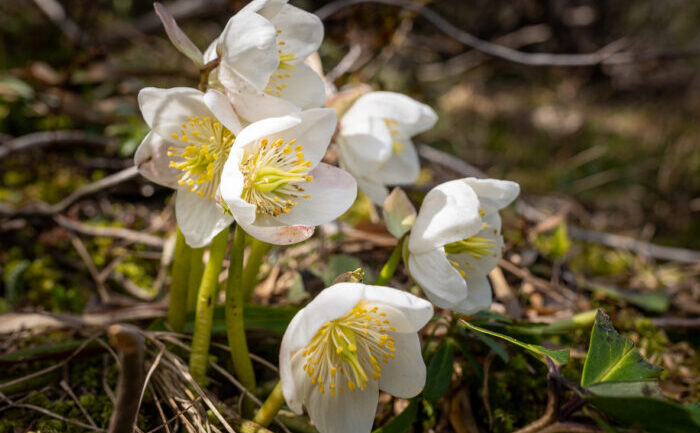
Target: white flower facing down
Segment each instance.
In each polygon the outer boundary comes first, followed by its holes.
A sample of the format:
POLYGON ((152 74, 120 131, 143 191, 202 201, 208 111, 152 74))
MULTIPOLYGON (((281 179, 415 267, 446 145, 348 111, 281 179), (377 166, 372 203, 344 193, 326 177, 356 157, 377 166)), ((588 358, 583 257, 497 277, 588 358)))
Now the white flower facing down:
POLYGON ((408 269, 412 277, 423 289, 426 295, 435 305, 467 314, 488 308, 493 300, 487 275, 497 264, 502 255, 503 241, 501 234, 501 220, 498 211, 511 203, 519 195, 519 185, 515 182, 491 179, 464 178, 447 182, 437 186, 426 195, 412 228, 408 242, 408 269))
POLYGON ((283 117, 271 118, 243 127, 227 98, 220 92, 211 89, 206 94, 190 88, 158 89, 145 87, 139 94, 139 103, 144 119, 152 130, 137 149, 135 162, 143 176, 156 183, 176 189, 176 218, 188 244, 193 247, 200 247, 208 244, 214 236, 233 222, 235 217, 249 234, 269 243, 286 244, 302 241, 313 234, 313 226, 333 220, 348 208, 356 197, 356 184, 352 176, 340 169, 319 162, 325 152, 336 124, 336 119, 332 109, 314 109, 283 117), (222 195, 231 205, 232 216, 222 201, 222 195))
POLYGON ((437 120, 437 114, 428 106, 418 102, 407 96, 397 93, 380 91, 368 93, 360 97, 342 117, 337 141, 339 158, 342 166, 356 177, 359 187, 377 204, 381 205, 389 194, 386 185, 409 184, 415 182, 419 174, 420 166, 417 152, 411 137, 432 128, 437 120))
POLYGON ((311 419, 321 433, 355 433, 370 432, 377 409, 379 390, 404 398, 410 398, 421 392, 425 383, 426 369, 417 332, 432 318, 433 309, 430 303, 408 293, 387 287, 365 285, 358 283, 339 283, 324 290, 293 318, 283 337, 280 353, 280 372, 283 394, 290 408, 297 413, 302 413, 302 406, 306 407, 311 419))
POLYGON ((242 228, 251 235, 265 242, 276 244, 288 244, 307 239, 313 232, 313 227, 333 220, 347 210, 356 198, 357 186, 354 178, 342 169, 320 162, 329 144, 337 122, 333 109, 315 108, 300 113, 258 121, 248 126, 237 136, 235 145, 222 171, 221 195, 226 205, 242 228))
POLYGON ((208 62, 219 56, 221 60, 220 65, 210 75, 211 85, 223 87, 229 95, 236 111, 241 117, 251 122, 273 116, 279 116, 303 109, 323 106, 325 102, 325 88, 322 80, 303 60, 318 49, 323 39, 323 26, 321 20, 315 15, 287 4, 288 0, 254 0, 232 17, 221 34, 204 53, 204 61, 208 62))

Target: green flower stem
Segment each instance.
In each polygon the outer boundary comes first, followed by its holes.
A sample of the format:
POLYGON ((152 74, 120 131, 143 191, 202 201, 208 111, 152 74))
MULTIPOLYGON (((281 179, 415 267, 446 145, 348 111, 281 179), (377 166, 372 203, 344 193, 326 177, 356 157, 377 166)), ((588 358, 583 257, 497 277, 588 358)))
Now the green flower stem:
POLYGON ((388 283, 395 273, 398 264, 401 258, 402 252, 402 247, 404 238, 402 237, 392 252, 390 257, 385 264, 381 270, 378 277, 374 282, 373 285, 384 285, 388 283))
POLYGON ((255 238, 251 237, 250 250, 243 272, 242 280, 244 299, 248 302, 252 297, 254 288, 257 282, 257 277, 261 263, 266 253, 271 249, 272 245, 261 241, 255 238))
POLYGON ((191 249, 189 275, 188 279, 187 302, 187 311, 194 311, 196 307, 198 291, 202 278, 204 270, 204 264, 202 260, 205 247, 200 248, 195 248, 191 249))
POLYGON ((278 382, 271 393, 255 415, 253 421, 261 426, 266 427, 270 424, 277 413, 283 405, 285 401, 283 396, 281 382, 278 382))
POLYGON ((255 377, 246 339, 243 316, 244 302, 244 295, 242 283, 243 265, 243 257, 245 245, 245 232, 238 225, 235 230, 226 291, 225 316, 228 340, 235 374, 243 386, 250 390, 255 390, 255 377))
POLYGON ((171 328, 176 332, 183 332, 186 317, 187 307, 186 303, 187 299, 187 283, 189 274, 191 249, 186 243, 184 236, 179 228, 177 229, 175 250, 172 268, 172 279, 170 291, 169 309, 167 315, 167 321, 171 328))
POLYGON ((206 378, 206 369, 208 357, 214 308, 218 285, 218 279, 227 247, 228 229, 224 229, 212 240, 209 260, 207 264, 199 287, 195 315, 194 329, 189 367, 191 375, 198 383, 203 384, 206 378))

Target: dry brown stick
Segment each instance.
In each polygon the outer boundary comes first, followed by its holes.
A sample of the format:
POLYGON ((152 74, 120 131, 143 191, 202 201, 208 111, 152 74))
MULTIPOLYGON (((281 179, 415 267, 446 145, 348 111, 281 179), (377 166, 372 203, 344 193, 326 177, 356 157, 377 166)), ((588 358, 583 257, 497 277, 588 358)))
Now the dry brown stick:
POLYGON ((99 147, 104 147, 116 142, 114 139, 85 133, 82 131, 43 131, 28 134, 18 137, 5 140, 0 148, 0 159, 2 159, 11 153, 25 151, 39 148, 49 145, 77 144, 99 147))
POLYGON ((575 423, 567 423, 557 422, 543 429, 538 431, 538 433, 602 433, 605 431, 596 427, 575 423))
POLYGON ((9 407, 29 409, 43 414, 50 417, 57 419, 65 423, 70 424, 92 431, 105 432, 104 429, 97 428, 87 424, 81 422, 66 418, 58 414, 52 412, 44 408, 35 405, 22 403, 20 404, 15 404, 10 400, 0 391, 0 397, 10 405, 9 407))
POLYGON ((155 248, 162 248, 165 242, 162 238, 152 235, 124 228, 106 227, 97 227, 72 220, 61 215, 55 215, 53 218, 59 225, 63 227, 81 234, 92 236, 119 238, 136 243, 140 243, 155 248))
POLYGON ((413 11, 419 14, 436 26, 441 32, 465 45, 483 53, 512 62, 532 66, 592 66, 600 64, 623 64, 643 60, 659 59, 700 55, 700 47, 689 47, 678 49, 666 49, 642 52, 618 52, 620 43, 613 43, 592 53, 582 54, 528 53, 480 39, 471 34, 465 32, 453 25, 436 12, 419 3, 407 0, 336 0, 314 11, 323 20, 343 8, 360 3, 376 3, 394 6, 413 11))
POLYGON ((70 397, 76 404, 81 412, 93 427, 98 428, 93 419, 77 397, 73 391, 65 380, 61 380, 59 384, 63 389, 70 397))
POLYGON ((549 282, 531 274, 528 269, 518 267, 509 261, 502 258, 499 262, 500 267, 523 280, 528 282, 543 291, 549 296, 559 302, 564 302, 566 299, 558 292, 552 288, 549 282))
POLYGON ((5 215, 13 217, 40 216, 51 216, 61 213, 78 200, 82 198, 93 194, 100 191, 114 186, 138 176, 138 167, 132 166, 84 186, 79 188, 57 203, 52 205, 41 201, 31 203, 18 208, 4 203, 0 203, 0 215, 5 215))
POLYGON ((110 296, 91 257, 84 244, 79 237, 71 233, 71 242, 78 254, 82 259, 95 283, 100 300, 103 303, 109 303, 111 297, 110 296))
POLYGON ((548 398, 545 412, 541 417, 530 424, 512 433, 534 433, 544 431, 541 430, 556 420, 557 415, 559 408, 559 393, 557 387, 558 385, 556 381, 553 377, 553 373, 549 372, 547 377, 548 383, 547 392, 548 398))
POLYGON ((144 340, 139 330, 133 326, 116 324, 109 327, 108 332, 110 343, 119 353, 121 367, 117 385, 116 398, 117 398, 111 418, 108 433, 133 433, 141 399, 135 398, 141 391, 144 380, 143 366, 144 362, 144 340))

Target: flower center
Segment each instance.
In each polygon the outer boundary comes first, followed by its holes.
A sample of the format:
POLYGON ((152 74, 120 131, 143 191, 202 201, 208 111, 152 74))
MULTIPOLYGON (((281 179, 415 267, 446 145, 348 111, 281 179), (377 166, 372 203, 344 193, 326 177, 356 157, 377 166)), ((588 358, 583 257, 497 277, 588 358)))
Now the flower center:
POLYGON ((391 135, 393 140, 392 147, 394 153, 400 156, 403 152, 407 144, 399 139, 400 135, 399 124, 398 120, 388 119, 385 118, 384 121, 391 135))
POLYGON ((298 59, 293 52, 284 52, 286 47, 286 42, 279 39, 282 31, 278 29, 277 32, 277 38, 278 52, 280 57, 280 61, 277 70, 272 75, 265 90, 266 93, 275 96, 280 97, 284 89, 288 87, 287 81, 290 77, 290 73, 287 71, 294 71, 296 68, 293 62, 298 59))
POLYGON ((338 392, 345 393, 345 388, 351 391, 365 388, 369 379, 380 380, 382 367, 380 363, 388 364, 395 354, 394 338, 389 335, 388 331, 394 332, 395 328, 391 325, 384 312, 379 311, 379 307, 375 306, 370 308, 364 301, 360 301, 349 313, 342 317, 325 323, 301 354, 305 359, 304 370, 310 378, 312 385, 316 386, 318 391, 323 394, 327 386, 333 396, 338 392))
POLYGON ((240 163, 240 169, 244 176, 244 187, 241 197, 248 202, 257 206, 257 211, 264 214, 274 216, 290 212, 291 208, 297 205, 299 198, 310 198, 310 194, 304 194, 305 190, 300 184, 307 182, 313 182, 313 176, 308 175, 312 162, 304 159, 303 146, 294 144, 296 140, 292 139, 285 144, 283 139, 279 139, 270 144, 267 139, 262 139, 255 153, 247 152, 240 163))
POLYGON ((221 171, 235 139, 235 135, 216 120, 209 117, 194 117, 187 119, 186 123, 181 123, 180 135, 173 133, 170 137, 188 144, 184 149, 177 149, 172 146, 168 148, 168 156, 181 159, 181 161, 170 161, 170 166, 182 172, 178 176, 178 185, 187 186, 190 192, 196 192, 200 197, 209 198, 215 197, 221 176, 221 171))
POLYGON ((458 241, 445 245, 445 252, 451 254, 468 254, 477 260, 492 253, 495 247, 495 240, 480 236, 473 236, 466 239, 458 241))

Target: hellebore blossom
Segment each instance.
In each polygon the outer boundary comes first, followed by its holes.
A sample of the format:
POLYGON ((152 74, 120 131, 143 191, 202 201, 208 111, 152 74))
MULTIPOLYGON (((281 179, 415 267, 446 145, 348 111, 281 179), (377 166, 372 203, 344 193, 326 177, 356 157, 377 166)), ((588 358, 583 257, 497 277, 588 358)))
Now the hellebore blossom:
POLYGON ((188 244, 193 247, 201 247, 209 243, 214 236, 236 219, 249 234, 268 243, 287 244, 304 240, 313 234, 313 226, 330 221, 344 212, 354 201, 356 194, 356 181, 343 170, 319 162, 325 152, 336 124, 336 119, 332 109, 314 109, 283 117, 266 119, 243 128, 228 99, 220 92, 212 89, 205 94, 190 88, 157 89, 145 88, 139 94, 139 103, 144 119, 152 130, 137 149, 135 162, 143 176, 156 183, 176 189, 176 218, 188 244))
POLYGON ((143 176, 158 184, 176 189, 177 193, 175 206, 176 218, 188 244, 193 247, 207 246, 214 236, 233 222, 233 217, 224 213, 218 202, 221 173, 237 135, 243 127, 226 97, 218 91, 210 90, 206 94, 192 88, 173 88, 169 89, 145 88, 139 92, 138 99, 140 108, 145 121, 151 129, 135 153, 135 163, 143 176))
POLYGON ((377 204, 381 205, 389 194, 386 185, 409 184, 415 182, 419 174, 420 167, 417 151, 410 137, 432 128, 437 120, 437 115, 430 107, 402 94, 380 91, 368 93, 360 97, 342 117, 337 138, 338 150, 341 166, 356 177, 359 188, 364 192, 377 204))
POLYGON ((491 289, 487 275, 497 264, 502 255, 503 241, 501 234, 501 220, 498 211, 511 203, 519 195, 519 185, 515 182, 491 179, 464 178, 447 182, 437 186, 427 194, 420 208, 408 240, 408 269, 412 277, 423 289, 426 295, 435 305, 466 314, 488 308, 492 299, 491 289))
POLYGON ((223 167, 221 190, 221 196, 238 223, 246 232, 262 241, 275 244, 288 244, 301 241, 312 235, 314 226, 331 221, 347 210, 356 198, 357 186, 354 178, 342 169, 320 162, 327 149, 337 122, 333 109, 315 108, 281 117, 264 119, 248 126, 238 135, 228 160, 223 167))
POLYGON ((323 106, 325 102, 325 89, 322 79, 303 61, 318 49, 322 41, 324 32, 322 22, 316 15, 287 4, 288 0, 254 0, 232 17, 221 34, 204 53, 204 62, 209 62, 220 56, 220 63, 210 76, 213 86, 222 86, 230 97, 236 111, 246 120, 254 121, 273 116, 279 116, 303 109, 323 106))
POLYGON ((433 309, 430 303, 411 294, 387 287, 366 285, 359 283, 339 283, 324 290, 292 319, 283 337, 280 353, 280 372, 283 395, 290 408, 297 413, 302 413, 302 406, 306 407, 311 419, 321 433, 355 433, 370 432, 375 415, 380 390, 402 398, 411 398, 421 392, 425 383, 426 368, 422 358, 418 332, 432 317, 433 309))

